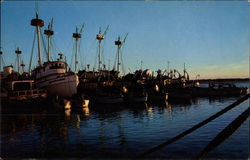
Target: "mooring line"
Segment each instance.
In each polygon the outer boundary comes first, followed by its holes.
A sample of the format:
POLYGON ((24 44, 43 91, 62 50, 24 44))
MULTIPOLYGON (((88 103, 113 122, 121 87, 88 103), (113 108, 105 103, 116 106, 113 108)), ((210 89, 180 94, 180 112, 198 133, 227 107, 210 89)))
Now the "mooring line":
POLYGON ((158 150, 163 147, 172 143, 176 141, 190 133, 203 126, 213 120, 230 110, 241 103, 248 99, 250 94, 248 94, 243 97, 240 98, 236 101, 220 111, 203 121, 195 125, 189 129, 176 136, 157 146, 152 148, 140 155, 135 158, 140 158, 144 157, 149 154, 158 150))
POLYGON ((218 146, 229 137, 236 131, 249 116, 250 114, 250 107, 248 107, 245 111, 234 120, 225 128, 211 141, 210 142, 198 155, 195 159, 201 159, 203 157, 212 150, 216 148, 218 146))

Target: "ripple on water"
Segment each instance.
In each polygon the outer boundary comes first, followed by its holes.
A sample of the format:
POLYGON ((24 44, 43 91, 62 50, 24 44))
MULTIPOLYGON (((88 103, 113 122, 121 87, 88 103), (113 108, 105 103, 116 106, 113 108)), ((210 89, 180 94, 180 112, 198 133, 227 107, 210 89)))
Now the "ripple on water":
MULTIPOLYGON (((32 114, 26 115, 25 114, 8 116, 4 115, 2 117, 5 128, 1 130, 1 136, 2 154, 6 157, 50 157, 49 154, 54 153, 53 157, 120 157, 132 157, 149 149, 173 137, 224 108, 233 102, 236 98, 213 99, 203 98, 193 100, 189 103, 169 103, 164 105, 152 104, 146 104, 130 106, 125 106, 113 109, 99 108, 89 108, 88 116, 82 113, 72 112, 68 115, 61 114, 47 115, 32 114)), ((245 102, 243 104, 185 137, 168 146, 165 147, 149 156, 150 157, 177 158, 185 158, 194 156, 205 147, 208 142, 212 139, 241 112, 250 104, 245 102)), ((237 151, 243 155, 247 155, 246 146, 246 136, 245 131, 249 129, 245 122, 244 125, 230 138, 222 145, 212 152, 208 156, 213 158, 217 156, 221 158, 233 156, 237 158, 240 154, 234 153, 237 151)))

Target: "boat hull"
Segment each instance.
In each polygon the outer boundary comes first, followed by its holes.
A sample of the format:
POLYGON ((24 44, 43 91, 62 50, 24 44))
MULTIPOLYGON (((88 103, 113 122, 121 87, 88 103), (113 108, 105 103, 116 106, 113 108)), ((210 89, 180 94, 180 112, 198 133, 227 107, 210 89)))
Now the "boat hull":
POLYGON ((151 101, 167 101, 168 99, 168 94, 151 94, 149 95, 148 96, 148 100, 151 101))
POLYGON ((141 102, 147 102, 148 98, 148 96, 126 96, 125 98, 124 96, 124 101, 127 102, 132 102, 136 103, 141 102))
POLYGON ((48 83, 44 84, 37 85, 39 86, 37 87, 44 88, 47 90, 49 96, 55 96, 66 97, 70 97, 77 93, 77 86, 79 82, 78 77, 77 75, 73 74, 71 75, 65 75, 65 77, 61 78, 62 79, 48 81, 48 83))
POLYGON ((94 96, 90 98, 90 102, 95 104, 99 103, 97 104, 111 104, 122 103, 123 101, 123 97, 119 97, 105 96, 106 97, 98 96, 94 96))

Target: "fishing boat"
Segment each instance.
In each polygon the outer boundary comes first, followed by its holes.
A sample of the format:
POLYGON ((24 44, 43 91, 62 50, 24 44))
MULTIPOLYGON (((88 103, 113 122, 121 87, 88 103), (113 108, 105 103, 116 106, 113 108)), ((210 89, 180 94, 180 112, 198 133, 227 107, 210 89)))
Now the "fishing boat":
POLYGON ((11 81, 10 84, 11 87, 8 93, 8 99, 11 101, 16 101, 22 100, 20 101, 27 100, 33 100, 38 99, 36 100, 41 100, 47 97, 47 95, 46 90, 40 89, 35 89, 34 86, 34 80, 19 80, 15 81, 11 81))
POLYGON ((132 85, 127 87, 125 86, 123 87, 124 93, 124 101, 127 102, 135 102, 133 103, 147 102, 148 98, 148 94, 144 89, 144 88, 141 84, 135 83, 137 84, 132 84, 132 85))
POLYGON ((125 102, 132 102, 136 103, 141 102, 147 102, 148 98, 148 94, 145 92, 141 93, 143 94, 132 93, 125 96, 124 99, 125 102))
POLYGON ((168 92, 167 94, 164 90, 164 87, 159 84, 157 84, 153 83, 153 86, 149 84, 147 86, 148 99, 151 101, 164 101, 168 100, 168 92))
POLYGON ((116 86, 112 84, 109 84, 109 85, 104 82, 99 82, 97 87, 86 90, 86 95, 89 96, 90 102, 93 104, 111 104, 122 103, 123 101, 123 95, 120 89, 116 86))
POLYGON ((55 97, 53 97, 52 100, 52 104, 55 109, 62 110, 70 110, 71 108, 71 101, 69 99, 57 96, 55 97))
POLYGON ((108 95, 102 95, 98 94, 100 95, 93 96, 92 95, 90 99, 92 104, 111 104, 122 103, 123 101, 123 96, 121 95, 112 96, 108 95))
POLYGON ((49 95, 53 96, 70 97, 75 94, 77 93, 77 86, 79 82, 78 77, 75 73, 66 71, 66 66, 67 66, 66 62, 62 61, 61 58, 57 61, 45 62, 43 65, 36 68, 32 71, 32 75, 33 75, 35 79, 35 83, 37 87, 46 89, 47 90, 49 95))
POLYGON ((74 108, 85 108, 89 106, 89 104, 90 100, 85 98, 87 97, 86 96, 82 94, 83 95, 77 95, 73 96, 71 101, 72 107, 72 108, 76 109, 74 108))
POLYGON ((191 90, 188 89, 190 88, 177 88, 179 89, 171 90, 168 94, 168 100, 190 100, 192 98, 192 94, 191 90))
POLYGON ((36 31, 38 44, 38 53, 39 61, 38 59, 39 65, 33 70, 32 71, 32 76, 34 77, 35 83, 38 88, 42 88, 47 90, 49 95, 52 96, 70 97, 75 94, 77 93, 77 86, 79 82, 78 77, 74 72, 71 72, 67 71, 67 64, 65 61, 65 57, 63 61, 63 54, 59 52, 59 58, 55 61, 51 61, 50 54, 50 39, 51 37, 54 33, 52 29, 52 23, 53 21, 49 24, 48 29, 44 31, 45 35, 47 35, 48 39, 47 56, 47 62, 43 63, 42 62, 42 56, 40 44, 40 28, 44 26, 44 22, 43 20, 38 18, 38 14, 36 14, 36 18, 31 20, 31 25, 36 27, 36 31))
MULTIPOLYGON (((3 106, 4 105, 13 106, 23 106, 32 105, 43 102, 46 102, 47 94, 46 90, 40 89, 36 89, 34 85, 34 80, 13 80, 15 81, 11 81, 4 83, 6 84, 4 88, 5 88, 6 97, 1 97, 3 106)), ((5 108, 4 106, 3 110, 5 108)))
POLYGON ((191 87, 192 93, 195 96, 209 96, 213 97, 220 96, 236 96, 245 95, 249 93, 249 89, 247 88, 236 87, 235 84, 230 83, 214 82, 209 82, 208 87, 191 87))

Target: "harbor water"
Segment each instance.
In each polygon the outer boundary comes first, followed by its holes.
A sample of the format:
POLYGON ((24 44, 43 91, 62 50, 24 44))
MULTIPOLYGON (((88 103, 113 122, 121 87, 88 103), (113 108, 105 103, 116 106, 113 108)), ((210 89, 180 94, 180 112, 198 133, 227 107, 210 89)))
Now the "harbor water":
MULTIPOLYGON (((183 101, 160 103, 128 104, 93 106, 76 111, 54 112, 49 112, 41 110, 37 111, 28 111, 20 113, 2 113, 1 118, 1 158, 18 158, 133 158, 179 134, 189 128, 213 115, 238 99, 240 97, 226 97, 216 98, 201 97, 183 101)), ((164 147, 157 151, 146 156, 150 158, 164 158, 168 159, 185 158, 192 158, 198 155, 215 136, 244 111, 249 107, 249 99, 199 129, 171 144, 164 147)), ((205 158, 238 159, 247 159, 249 156, 249 117, 233 134, 220 145, 208 154, 205 158)), ((248 82, 235 83, 238 86, 250 86, 248 82)))

